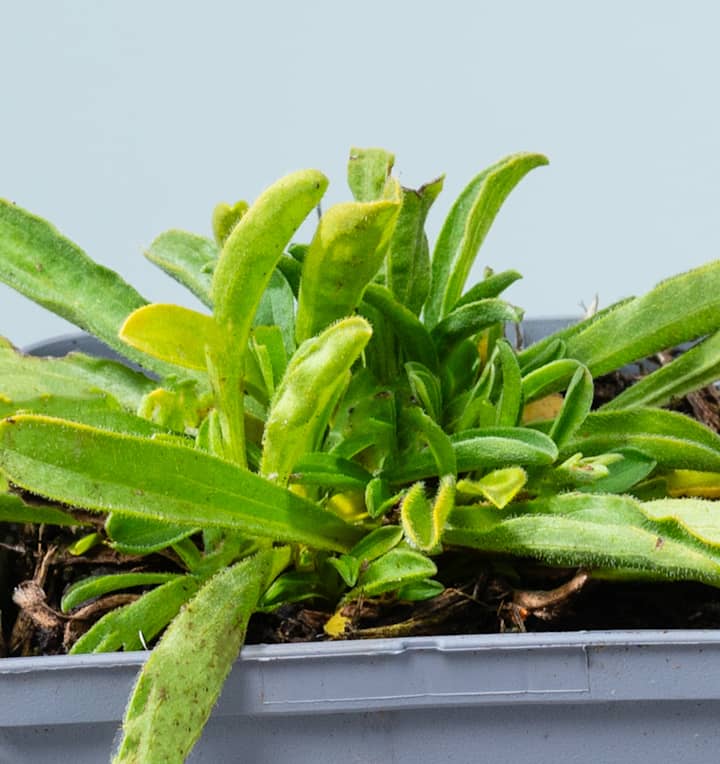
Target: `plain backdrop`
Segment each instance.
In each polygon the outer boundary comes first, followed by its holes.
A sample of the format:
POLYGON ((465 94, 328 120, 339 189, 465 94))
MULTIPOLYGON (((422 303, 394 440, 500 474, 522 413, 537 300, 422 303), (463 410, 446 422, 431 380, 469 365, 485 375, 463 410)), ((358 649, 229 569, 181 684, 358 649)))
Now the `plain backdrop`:
MULTIPOLYGON (((142 258, 142 249, 159 233, 174 226, 208 234, 211 209, 218 200, 252 199, 281 174, 303 167, 319 167, 333 181, 324 205, 346 199, 345 166, 349 146, 383 146, 395 152, 401 183, 412 187, 447 172, 445 189, 430 216, 429 233, 434 237, 455 196, 476 172, 504 155, 522 150, 542 151, 552 164, 533 171, 512 194, 485 243, 476 267, 517 268, 526 277, 507 293, 532 316, 574 315, 598 293, 601 305, 646 290, 663 277, 715 258, 719 251, 720 101, 718 97, 720 5, 712 1, 579 3, 574 0, 395 2, 389 0, 278 2, 106 0, 3 0, 0 52, 0 194, 49 219, 93 257, 118 271, 150 300, 194 303, 183 290, 142 258)), ((68 331, 71 326, 0 285, 0 333, 21 345, 68 331)))

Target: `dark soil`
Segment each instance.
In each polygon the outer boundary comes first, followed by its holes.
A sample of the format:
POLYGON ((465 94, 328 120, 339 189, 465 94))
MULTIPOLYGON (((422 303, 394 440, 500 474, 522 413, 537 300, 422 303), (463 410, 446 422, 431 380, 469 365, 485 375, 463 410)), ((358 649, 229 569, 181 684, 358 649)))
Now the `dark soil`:
MULTIPOLYGON (((414 635, 619 629, 682 629, 720 628, 720 589, 693 583, 630 583, 593 580, 580 570, 548 570, 531 561, 488 561, 484 556, 458 552, 446 554, 439 567, 444 573, 446 590, 433 600, 412 604, 386 600, 355 603, 343 613, 347 618, 345 638, 365 638, 414 635)), ((0 656, 62 654, 105 612, 137 598, 142 591, 105 596, 68 615, 60 612, 60 599, 68 584, 91 575, 122 571, 183 570, 171 554, 142 557, 123 556, 101 545, 80 556, 69 555, 66 548, 80 537, 68 530, 42 526, 3 525, 0 540, 0 611, 3 617, 0 635, 0 656)), ((251 643, 295 642, 327 639, 322 629, 332 611, 318 602, 284 607, 272 614, 257 614, 251 621, 247 641, 251 643)), ((720 395, 714 386, 687 396, 672 406, 720 432, 720 395)), ((637 367, 596 380, 596 406, 612 398, 648 369, 637 367)))

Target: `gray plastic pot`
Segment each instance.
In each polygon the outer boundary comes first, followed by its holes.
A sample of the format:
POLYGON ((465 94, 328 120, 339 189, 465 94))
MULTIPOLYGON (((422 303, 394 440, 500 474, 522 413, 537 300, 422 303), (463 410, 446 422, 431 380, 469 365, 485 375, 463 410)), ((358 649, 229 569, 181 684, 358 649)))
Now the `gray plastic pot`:
MULTIPOLYGON (((610 762, 621 764, 647 761, 704 764, 717 760, 720 738, 720 631, 627 631, 456 636, 283 645, 248 646, 243 649, 202 738, 189 760, 214 764, 229 762, 315 764, 319 761, 377 764, 434 764, 438 762, 610 762)), ((0 761, 16 764, 92 764, 108 760, 136 673, 147 653, 105 654, 0 660, 0 761)), ((100 354, 93 339, 72 338, 73 348, 100 354)), ((531 324, 524 332, 532 338, 547 333, 550 327, 531 324)), ((36 354, 59 354, 67 348, 33 347, 36 354)))
MULTIPOLYGON (((237 762, 256 764, 347 762, 373 764, 439 764, 443 762, 530 762, 534 764, 671 762, 706 764, 717 760, 720 739, 720 633, 712 631, 651 631, 458 636, 244 647, 206 729, 189 761, 210 764, 237 762)), ((145 653, 0 660, 0 761, 16 764, 94 764, 107 760, 136 673, 145 653)))

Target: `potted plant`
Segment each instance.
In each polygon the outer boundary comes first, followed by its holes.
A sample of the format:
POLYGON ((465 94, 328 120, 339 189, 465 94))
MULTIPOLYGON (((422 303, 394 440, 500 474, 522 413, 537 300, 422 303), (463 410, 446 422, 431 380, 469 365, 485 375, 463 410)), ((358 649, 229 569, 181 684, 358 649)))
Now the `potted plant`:
MULTIPOLYGON (((309 245, 291 244, 296 229, 319 204, 328 180, 318 171, 293 172, 268 188, 254 203, 219 204, 213 215, 214 240, 175 230, 158 236, 146 255, 200 298, 208 312, 148 302, 116 274, 94 263, 52 226, 9 202, 0 204, 0 279, 101 339, 142 370, 80 354, 58 359, 32 359, 5 342, 0 347, 0 519, 12 524, 38 523, 63 530, 13 597, 20 611, 11 639, 30 653, 38 648, 36 624, 61 637, 78 664, 51 664, 72 674, 81 695, 88 674, 74 675, 76 665, 106 666, 125 688, 141 662, 114 762, 182 762, 200 735, 242 645, 251 616, 321 602, 315 625, 332 644, 248 648, 232 681, 243 685, 244 732, 261 731, 261 740, 244 738, 250 761, 278 757, 283 745, 299 752, 310 706, 343 720, 354 710, 414 714, 412 732, 401 722, 402 760, 433 748, 419 731, 427 720, 478 726, 465 707, 515 696, 552 714, 557 702, 597 701, 596 712, 616 693, 626 700, 651 700, 653 692, 610 685, 629 643, 627 636, 552 637, 533 643, 522 633, 481 641, 413 636, 449 614, 453 581, 492 569, 514 582, 505 621, 520 632, 528 616, 547 614, 592 581, 687 581, 720 586, 719 435, 700 422, 661 407, 716 380, 720 358, 720 260, 665 281, 642 297, 625 300, 520 350, 505 339, 505 325, 520 323, 523 312, 500 297, 520 274, 490 272, 468 289, 469 270, 495 216, 514 185, 546 159, 534 153, 509 156, 476 176, 454 203, 430 257, 423 223, 443 184, 442 177, 416 190, 403 189, 391 173, 394 157, 383 150, 352 149, 348 175, 354 200, 325 210, 309 245), (595 409, 595 379, 635 361, 700 338, 704 339, 595 409), (96 558, 93 575, 71 578, 56 608, 43 588, 50 558, 96 558), (413 664, 422 652, 440 669, 435 676, 413 664), (555 582, 540 592, 528 587, 539 575, 555 582), (279 743, 268 730, 282 727, 294 736, 279 743), (374 629, 358 628, 369 613, 377 616, 374 629), (380 636, 380 641, 333 641, 355 636, 380 636), (146 661, 136 653, 158 641, 146 661)), ((13 719, 23 715, 23 673, 36 657, 5 660, 4 691, 13 719)), ((657 636, 647 635, 643 644, 644 669, 658 664, 657 636)), ((95 722, 112 723, 118 708, 92 702, 95 722)), ((378 716, 353 733, 376 745, 378 716)), ((687 657, 700 660, 696 639, 679 635, 687 657)), ((222 704, 211 723, 227 734, 222 704)), ((364 762, 385 756, 364 748, 364 762)), ((692 700, 718 700, 716 690, 692 700)), ((348 743, 338 736, 338 757, 348 743)))

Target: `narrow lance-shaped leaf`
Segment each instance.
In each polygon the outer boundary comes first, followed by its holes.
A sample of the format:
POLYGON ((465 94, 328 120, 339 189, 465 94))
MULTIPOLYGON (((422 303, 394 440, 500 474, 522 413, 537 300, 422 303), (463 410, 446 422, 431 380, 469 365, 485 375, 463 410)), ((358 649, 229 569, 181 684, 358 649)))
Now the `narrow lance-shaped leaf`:
MULTIPOLYGON (((0 493, 0 522, 7 523, 32 523, 36 524, 43 523, 60 526, 81 526, 89 523, 77 519, 72 515, 54 507, 27 503, 18 495, 7 493, 0 493)), ((0 475, 0 484, 3 480, 2 474, 0 475)))
POLYGON ((72 647, 71 654, 113 652, 122 649, 127 651, 144 649, 143 640, 150 641, 174 618, 180 609, 197 590, 200 582, 196 577, 184 574, 158 586, 128 605, 112 610, 95 623, 72 647))
POLYGON ((0 465, 12 482, 39 495, 69 504, 93 510, 115 512, 195 527, 218 527, 272 540, 302 543, 322 549, 346 551, 358 540, 359 531, 328 511, 255 474, 198 450, 160 441, 117 434, 59 420, 23 414, 0 423, 0 465))
POLYGON ((571 440, 564 445, 560 457, 564 458, 578 451, 589 456, 602 453, 626 446, 638 449, 655 460, 660 467, 720 472, 720 436, 701 424, 679 413, 656 409, 637 408, 631 410, 591 412, 571 440))
POLYGON ((523 400, 520 368, 515 354, 510 345, 504 338, 496 342, 496 351, 498 355, 499 364, 502 371, 501 392, 497 403, 496 426, 502 427, 506 426, 511 427, 517 424, 522 408, 523 400))
POLYGON ((231 232, 223 247, 213 276, 212 295, 217 320, 224 327, 232 326, 239 339, 245 338, 239 345, 244 348, 255 312, 276 265, 292 236, 309 213, 318 203, 328 185, 327 177, 315 170, 304 170, 285 176, 265 190, 251 206, 231 232))
POLYGON ((404 356, 408 361, 418 361, 425 365, 429 370, 437 371, 439 367, 437 353, 429 333, 425 327, 415 315, 406 306, 402 304, 385 288, 377 284, 369 284, 363 295, 363 306, 367 303, 379 312, 387 325, 391 327, 401 344, 404 356))
POLYGON ((348 554, 329 558, 327 562, 341 575, 345 584, 350 587, 354 587, 361 571, 365 569, 369 563, 385 554, 399 544, 403 537, 403 530, 397 525, 385 525, 377 528, 365 536, 348 554))
POLYGON ((114 549, 125 554, 145 555, 165 549, 198 532, 199 529, 183 525, 176 526, 166 522, 151 520, 141 517, 110 513, 105 524, 105 530, 114 549))
MULTIPOLYGON (((556 346, 559 342, 564 348, 568 339, 584 331, 593 324, 603 319, 611 313, 636 300, 636 297, 629 297, 614 303, 598 311, 591 316, 577 321, 572 321, 566 326, 544 337, 523 350, 519 355, 521 367, 525 373, 552 360, 556 360, 556 357, 547 358, 541 364, 539 360, 547 355, 551 346, 556 346)), ((565 357, 562 355, 557 357, 565 357)))
POLYGON ((412 393, 415 398, 435 422, 439 422, 442 412, 442 392, 439 379, 422 364, 415 362, 409 362, 404 365, 412 393))
POLYGON ((487 299, 467 304, 453 311, 448 315, 433 328, 431 335, 438 348, 455 344, 465 338, 473 336, 482 330, 497 323, 509 321, 518 322, 522 319, 523 314, 522 310, 499 299, 487 299))
POLYGON ((593 375, 597 376, 621 367, 626 364, 720 329, 720 259, 663 281, 648 293, 608 313, 582 331, 566 339, 568 356, 579 360, 587 365, 593 375))
POLYGON ((145 257, 186 287, 208 307, 212 307, 211 288, 213 271, 219 255, 219 248, 212 240, 181 230, 169 230, 156 238, 145 252, 145 257))
POLYGON ((312 452, 304 455, 296 464, 289 478, 290 482, 303 485, 319 485, 327 487, 364 489, 372 478, 371 474, 357 463, 328 452, 312 452))
POLYGON ((122 433, 149 437, 157 435, 169 434, 169 429, 157 425, 146 419, 123 410, 113 398, 99 393, 85 397, 67 398, 52 395, 43 395, 35 399, 24 401, 20 404, 5 403, 0 399, 0 417, 13 416, 19 412, 36 414, 56 418, 65 419, 95 427, 122 433))
POLYGON ((415 190, 402 188, 402 205, 386 257, 386 280, 387 286, 399 302, 416 316, 420 314, 430 289, 430 258, 428 241, 425 232, 425 222, 431 206, 443 188, 444 175, 415 190))
POLYGON ((245 354, 253 320, 275 268, 292 236, 308 214, 318 203, 327 186, 327 178, 317 171, 309 170, 294 173, 282 178, 263 192, 239 221, 224 244, 213 277, 211 295, 214 305, 214 316, 222 330, 224 341, 208 354, 210 376, 216 395, 224 457, 244 466, 246 462, 243 399, 237 392, 243 389, 245 354))
POLYGON ((433 531, 432 514, 431 505, 427 498, 423 483, 417 482, 411 486, 403 498, 400 507, 400 518, 404 536, 411 547, 425 551, 431 550, 436 542, 433 531))
POLYGON ((560 449, 575 433, 585 420, 591 410, 594 394, 594 387, 592 377, 587 367, 580 367, 575 372, 570 382, 560 411, 552 425, 549 435, 555 442, 560 449))
POLYGON ((717 556, 690 543, 664 535, 649 525, 646 513, 641 503, 627 496, 564 494, 513 506, 513 513, 475 506, 457 507, 452 513, 445 534, 446 542, 499 554, 534 557, 552 565, 633 570, 635 579, 647 578, 673 580, 680 578, 702 581, 716 586, 720 585, 720 563, 717 556))
POLYGON ((688 393, 699 389, 720 379, 720 331, 709 338, 682 353, 679 357, 644 377, 620 393, 602 407, 603 410, 625 409, 640 406, 663 406, 675 398, 680 398, 688 393))
POLYGON ((452 308, 455 309, 472 302, 490 298, 496 298, 513 283, 523 277, 520 273, 514 270, 508 270, 500 273, 492 273, 479 282, 464 294, 452 308))
POLYGON ((334 321, 353 313, 359 302, 364 289, 378 271, 385 255, 400 207, 400 203, 391 199, 374 202, 354 202, 338 204, 326 211, 321 219, 303 264, 296 320, 296 333, 299 343, 320 332, 334 321))
MULTIPOLYGON (((559 454, 554 443, 546 434, 526 428, 516 427, 514 428, 487 428, 463 431, 450 436, 450 440, 456 457, 458 473, 473 471, 479 469, 502 468, 510 465, 527 466, 542 466, 552 464, 559 454)), ((407 483, 439 475, 436 462, 431 454, 422 453, 410 456, 394 465, 384 476, 391 484, 407 483)))
POLYGON ((286 278, 277 268, 271 276, 268 286, 263 294, 253 321, 254 327, 278 327, 282 336, 284 346, 287 354, 291 355, 295 349, 295 304, 293 292, 286 278))
POLYGON ((331 413, 331 408, 346 385, 348 371, 369 341, 372 331, 368 323, 360 317, 352 317, 334 324, 319 336, 308 340, 298 349, 288 365, 284 379, 277 391, 268 416, 264 433, 261 473, 281 484, 285 484, 294 467, 304 454, 317 450, 331 413))
POLYGON ((527 403, 566 389, 579 368, 586 368, 577 360, 570 358, 562 358, 550 362, 524 375, 522 380, 523 400, 527 403))
POLYGON ((142 669, 126 712, 123 724, 123 738, 114 760, 115 764, 163 761, 169 764, 182 764, 201 733, 243 643, 249 620, 267 586, 289 562, 290 554, 287 548, 264 551, 219 573, 207 582, 170 626, 142 669))
POLYGON ((57 229, 44 220, 5 200, 0 200, 0 280, 29 298, 96 336, 126 357, 161 374, 172 374, 172 368, 125 347, 118 339, 118 330, 129 313, 147 303, 145 299, 116 273, 94 262, 75 244, 60 234, 57 229))
POLYGON ((0 338, 0 395, 20 408, 24 401, 31 401, 46 395, 68 398, 79 398, 96 395, 101 390, 115 398, 127 411, 136 412, 143 398, 157 386, 156 382, 116 361, 91 357, 80 353, 73 353, 63 358, 39 358, 22 354, 9 343, 0 338))
POLYGON ((171 573, 132 572, 107 575, 95 575, 76 582, 67 589, 63 595, 61 602, 61 611, 67 613, 71 610, 89 600, 109 593, 134 587, 158 585, 179 578, 181 574, 171 573))
POLYGON ((503 203, 516 184, 533 168, 546 164, 548 160, 542 155, 522 153, 510 156, 486 169, 472 180, 457 199, 443 226, 433 253, 431 291, 425 307, 425 320, 429 327, 434 327, 458 302, 476 255, 494 219, 503 203))
POLYGON ((408 420, 420 432, 423 439, 427 444, 437 467, 438 475, 455 475, 457 471, 457 457, 451 439, 435 421, 417 406, 411 406, 404 412, 408 420))

